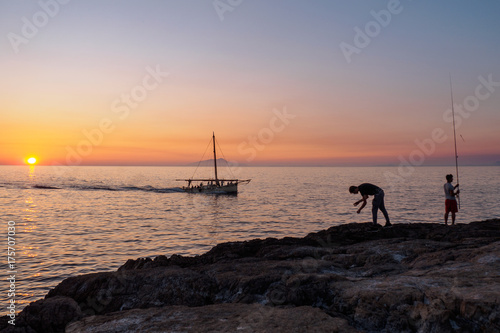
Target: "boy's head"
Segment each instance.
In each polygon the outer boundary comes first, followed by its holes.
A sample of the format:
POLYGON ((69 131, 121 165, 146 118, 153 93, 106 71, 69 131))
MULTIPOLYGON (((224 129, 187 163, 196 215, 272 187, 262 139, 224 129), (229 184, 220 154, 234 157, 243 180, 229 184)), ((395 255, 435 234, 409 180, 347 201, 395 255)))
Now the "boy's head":
POLYGON ((452 174, 448 174, 447 176, 446 174, 446 179, 449 183, 450 182, 453 180, 453 175, 452 174))
POLYGON ((349 192, 352 194, 357 194, 359 190, 357 186, 350 186, 349 188, 349 192))

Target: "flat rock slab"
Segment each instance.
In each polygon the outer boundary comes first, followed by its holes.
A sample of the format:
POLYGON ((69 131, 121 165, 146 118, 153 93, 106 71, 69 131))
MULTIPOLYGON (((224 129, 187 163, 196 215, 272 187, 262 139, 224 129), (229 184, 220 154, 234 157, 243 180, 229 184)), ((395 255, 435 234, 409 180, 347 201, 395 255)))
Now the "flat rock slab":
POLYGON ((137 309, 114 313, 102 316, 92 316, 71 324, 66 329, 66 333, 92 333, 96 332, 109 333, 147 332, 155 333, 166 332, 284 332, 359 332, 350 326, 345 319, 331 317, 318 309, 310 307, 279 308, 253 304, 220 304, 200 307, 170 306, 159 308, 137 309))

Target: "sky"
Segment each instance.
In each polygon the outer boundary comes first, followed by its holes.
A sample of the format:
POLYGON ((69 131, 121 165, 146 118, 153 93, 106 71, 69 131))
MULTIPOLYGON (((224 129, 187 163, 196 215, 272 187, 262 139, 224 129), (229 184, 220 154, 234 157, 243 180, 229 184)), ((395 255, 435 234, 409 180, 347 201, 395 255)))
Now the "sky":
POLYGON ((0 165, 24 164, 29 156, 36 156, 40 165, 182 165, 200 160, 214 131, 226 159, 245 165, 293 165, 304 166, 449 165, 455 163, 450 81, 452 85, 458 153, 461 165, 500 165, 500 19, 500 2, 491 0, 479 2, 455 0, 434 1, 226 0, 98 1, 94 0, 0 0, 0 165))

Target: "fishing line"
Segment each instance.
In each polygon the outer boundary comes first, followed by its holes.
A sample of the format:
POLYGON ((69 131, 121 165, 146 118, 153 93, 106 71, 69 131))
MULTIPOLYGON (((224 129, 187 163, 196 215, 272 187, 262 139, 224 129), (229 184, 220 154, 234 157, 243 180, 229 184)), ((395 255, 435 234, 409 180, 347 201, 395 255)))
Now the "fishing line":
MULTIPOLYGON (((454 111, 453 95, 452 86, 451 73, 450 75, 450 88, 451 96, 452 114, 453 122, 454 142, 455 157, 456 171, 456 176, 457 184, 460 184, 459 180, 458 163, 457 145, 456 138, 455 114, 454 111)), ((460 197, 461 196, 457 195, 456 196, 458 199, 458 208, 460 208, 460 197)))

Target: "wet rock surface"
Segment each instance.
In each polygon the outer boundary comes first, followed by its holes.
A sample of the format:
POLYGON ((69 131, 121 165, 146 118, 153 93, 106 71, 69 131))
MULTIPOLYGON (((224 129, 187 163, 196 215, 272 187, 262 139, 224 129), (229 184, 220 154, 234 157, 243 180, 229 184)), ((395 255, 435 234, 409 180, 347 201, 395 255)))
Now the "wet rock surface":
POLYGON ((338 226, 300 238, 269 239, 219 244, 204 255, 192 257, 177 256, 130 260, 115 272, 89 274, 66 279, 48 293, 45 299, 32 303, 18 315, 15 326, 7 324, 8 316, 0 319, 0 332, 85 332, 197 332, 201 331, 214 332, 336 332, 500 332, 500 219, 453 226, 434 224, 396 224, 388 229, 365 223, 338 226))

